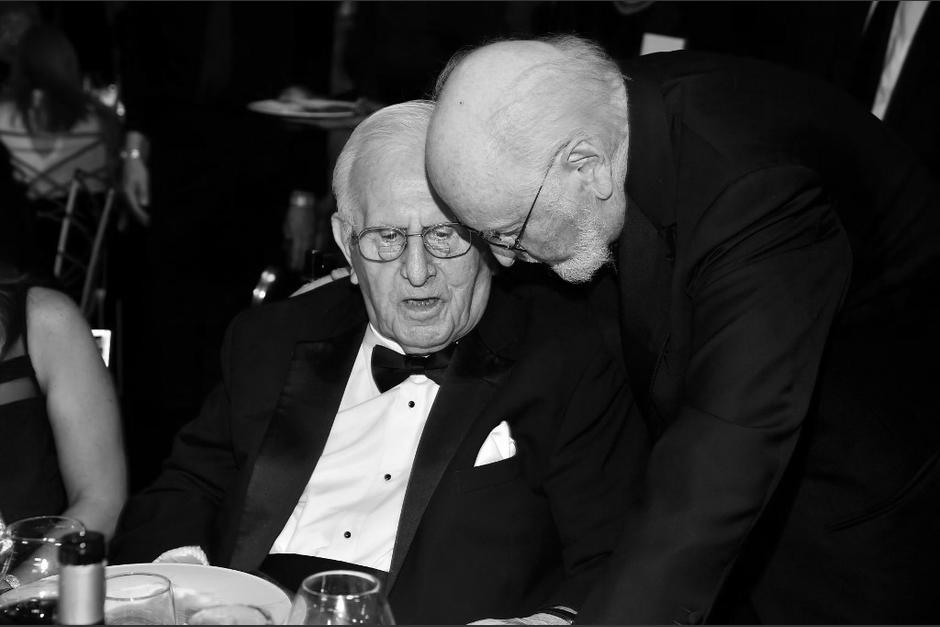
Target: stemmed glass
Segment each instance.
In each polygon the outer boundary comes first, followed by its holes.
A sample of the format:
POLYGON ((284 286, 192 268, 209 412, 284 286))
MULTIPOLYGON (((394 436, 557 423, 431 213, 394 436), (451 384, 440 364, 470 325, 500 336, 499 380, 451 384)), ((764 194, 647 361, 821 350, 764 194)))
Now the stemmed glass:
POLYGON ((372 575, 355 571, 337 570, 313 574, 304 579, 296 596, 291 611, 288 624, 322 625, 359 624, 394 625, 394 619, 378 579, 372 575))
POLYGON ((242 604, 229 604, 227 605, 215 605, 202 608, 193 613, 185 623, 188 625, 273 625, 270 615, 263 609, 257 606, 242 604))
POLYGON ((9 524, 0 533, 0 553, 2 560, 0 567, 0 579, 4 580, 8 586, 15 587, 32 582, 57 573, 58 569, 58 549, 64 536, 73 532, 84 532, 85 528, 78 520, 60 516, 39 516, 19 520, 9 524))
POLYGON ((6 532, 6 526, 1 511, 0 514, 0 579, 6 574, 5 562, 6 564, 6 555, 12 544, 6 532))
POLYGON ((105 624, 142 625, 171 625, 176 623, 176 618, 172 585, 169 579, 161 575, 149 573, 129 573, 106 577, 105 616, 105 624))

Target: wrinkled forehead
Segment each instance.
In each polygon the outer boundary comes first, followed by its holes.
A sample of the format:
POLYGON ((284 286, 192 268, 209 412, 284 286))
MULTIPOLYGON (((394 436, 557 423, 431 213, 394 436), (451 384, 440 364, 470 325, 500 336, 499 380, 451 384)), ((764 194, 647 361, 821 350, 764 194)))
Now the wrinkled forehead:
POLYGON ((453 220, 452 215, 432 190, 425 171, 422 150, 419 155, 389 151, 357 161, 352 173, 351 184, 357 186, 358 203, 363 226, 389 225, 394 226, 425 226, 453 220))
POLYGON ((491 46, 472 53, 448 76, 428 131, 426 163, 431 184, 462 221, 475 229, 505 231, 523 219, 535 179, 540 172, 530 161, 542 136, 533 137, 528 130, 543 124, 544 113, 536 99, 522 96, 531 92, 531 82, 537 78, 533 73, 545 59, 558 53, 540 42, 508 42, 491 46))
POLYGON ((447 140, 437 139, 446 143, 433 150, 429 141, 427 164, 428 178, 435 193, 439 194, 448 208, 460 222, 479 230, 505 230, 525 213, 524 207, 527 187, 523 182, 530 178, 526 168, 504 151, 500 151, 480 133, 474 133, 471 129, 458 127, 447 140))

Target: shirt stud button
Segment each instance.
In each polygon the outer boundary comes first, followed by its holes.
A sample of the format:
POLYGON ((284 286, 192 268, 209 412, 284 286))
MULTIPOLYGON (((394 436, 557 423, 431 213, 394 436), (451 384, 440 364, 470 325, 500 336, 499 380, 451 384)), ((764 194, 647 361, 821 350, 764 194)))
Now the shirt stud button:
POLYGON ((347 531, 345 531, 343 535, 344 535, 344 538, 348 538, 347 539, 351 537, 351 532, 347 531))
POLYGON ((391 479, 391 475, 389 474, 385 474, 384 477, 385 481, 389 481, 391 479))
POLYGON ((409 408, 413 408, 415 406, 415 402, 413 401, 409 401, 408 404, 409 408))

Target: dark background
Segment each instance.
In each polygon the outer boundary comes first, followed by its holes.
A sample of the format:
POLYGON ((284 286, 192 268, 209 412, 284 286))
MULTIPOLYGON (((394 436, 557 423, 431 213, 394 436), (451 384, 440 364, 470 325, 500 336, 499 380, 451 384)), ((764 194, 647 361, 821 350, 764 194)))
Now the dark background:
MULTIPOLYGON (((111 239, 109 289, 120 316, 118 369, 133 490, 153 479, 177 429, 195 415, 202 398, 218 379, 218 350, 229 319, 251 303, 252 290, 264 266, 283 266, 281 223, 292 189, 307 189, 321 198, 329 196, 329 167, 345 136, 297 128, 246 111, 245 103, 274 96, 287 85, 303 85, 312 93, 386 104, 430 96, 438 72, 455 51, 495 38, 573 32, 599 41, 616 60, 638 55, 645 32, 683 38, 686 48, 762 58, 844 84, 857 52, 869 2, 214 2, 137 2, 0 3, 0 14, 22 9, 63 29, 75 44, 88 81, 92 87, 119 86, 126 129, 142 130, 152 139, 151 172, 153 223, 148 229, 131 222, 111 239)), ((913 122, 910 115, 897 127, 936 171, 938 136, 933 112, 913 122)), ((904 77, 930 112, 939 101, 936 59, 904 77)), ((936 46, 936 9, 921 24, 918 39, 936 46)), ((0 77, 5 78, 9 67, 0 62, 0 77)))

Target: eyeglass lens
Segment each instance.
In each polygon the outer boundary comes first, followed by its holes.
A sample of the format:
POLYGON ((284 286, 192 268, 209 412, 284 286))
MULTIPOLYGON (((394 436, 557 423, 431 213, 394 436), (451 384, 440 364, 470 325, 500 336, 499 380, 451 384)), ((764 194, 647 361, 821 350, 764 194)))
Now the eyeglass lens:
POLYGON ((449 224, 428 226, 419 234, 409 234, 403 229, 388 227, 377 227, 364 229, 358 236, 358 246, 363 257, 370 260, 386 262, 396 259, 404 252, 409 236, 420 236, 427 251, 432 255, 439 258, 451 258, 465 254, 470 248, 470 231, 461 225, 449 224))

